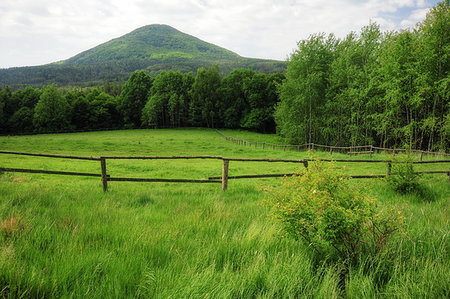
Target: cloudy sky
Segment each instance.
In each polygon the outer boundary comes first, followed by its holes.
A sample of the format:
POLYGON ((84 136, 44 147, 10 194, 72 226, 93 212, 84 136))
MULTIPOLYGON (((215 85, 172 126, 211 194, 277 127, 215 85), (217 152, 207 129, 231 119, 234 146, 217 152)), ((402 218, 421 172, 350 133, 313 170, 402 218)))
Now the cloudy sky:
POLYGON ((378 23, 384 31, 412 27, 424 18, 428 9, 436 4, 439 0, 255 0, 251 1, 239 0, 0 0, 0 68, 37 65, 63 60, 102 43, 125 34, 141 26, 152 24, 167 24, 179 30, 238 53, 245 57, 267 58, 285 60, 293 50, 298 41, 307 38, 310 34, 319 32, 334 33, 341 38, 351 31, 357 31, 371 21, 378 23))

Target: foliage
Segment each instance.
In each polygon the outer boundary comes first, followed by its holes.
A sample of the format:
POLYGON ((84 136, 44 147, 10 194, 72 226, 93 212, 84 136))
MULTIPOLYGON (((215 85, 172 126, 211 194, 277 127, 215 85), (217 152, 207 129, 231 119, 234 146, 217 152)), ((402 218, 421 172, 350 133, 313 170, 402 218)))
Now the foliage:
POLYGON ((155 77, 148 100, 142 112, 142 125, 145 126, 179 127, 187 125, 189 101, 189 92, 193 79, 191 74, 184 75, 179 72, 169 71, 161 72, 161 73, 155 77))
POLYGON ((22 107, 13 114, 9 119, 7 124, 9 129, 14 132, 33 132, 34 129, 33 124, 34 109, 25 106, 23 107, 22 107))
POLYGON ((274 74, 270 75, 262 74, 254 74, 251 78, 247 78, 244 82, 244 88, 249 110, 248 114, 243 117, 241 121, 241 127, 267 133, 276 131, 273 116, 278 99, 277 89, 284 78, 284 74, 274 74))
POLYGON ((11 103, 13 102, 11 90, 7 87, 0 87, 0 132, 5 132, 6 130, 6 125, 9 118, 14 112, 14 108, 11 108, 11 103))
POLYGON ((448 103, 449 92, 450 48, 450 6, 446 0, 431 9, 423 22, 418 24, 415 30, 381 33, 378 25, 372 23, 362 28, 359 34, 352 32, 343 39, 338 39, 331 35, 316 34, 298 44, 298 48, 289 58, 286 79, 281 86, 280 92, 281 101, 277 107, 275 117, 279 134, 292 143, 313 143, 345 146, 369 144, 385 147, 402 147, 448 151, 450 147, 447 122, 450 107, 448 103))
POLYGON ((7 119, 5 111, 5 109, 7 98, 9 93, 7 89, 5 88, 1 88, 0 91, 0 131, 3 131, 4 127, 5 122, 6 124, 7 119))
POLYGON ((307 40, 299 42, 298 49, 292 55, 289 61, 286 79, 280 89, 280 95, 281 101, 277 108, 275 116, 277 123, 279 133, 293 142, 301 143, 312 142, 318 139, 319 132, 316 131, 320 126, 320 122, 323 118, 321 111, 321 107, 326 98, 325 95, 328 84, 327 78, 330 66, 334 55, 333 51, 336 46, 337 41, 333 34, 327 37, 323 34, 317 35, 313 35, 307 40))
POLYGON ((398 160, 393 164, 392 171, 392 175, 387 176, 386 180, 391 189, 400 194, 407 195, 414 195, 420 201, 435 201, 437 197, 436 192, 428 187, 423 181, 421 174, 417 173, 414 168, 411 159, 401 159, 403 160, 398 160))
POLYGON ((141 116, 142 110, 145 106, 150 89, 152 85, 153 78, 144 71, 138 71, 133 73, 125 84, 121 92, 119 109, 123 116, 125 125, 133 127, 139 127, 141 124, 141 116))
POLYGON ((71 126, 70 122, 71 108, 65 97, 60 92, 55 85, 47 85, 43 90, 39 100, 34 110, 33 123, 36 129, 41 132, 61 131, 69 129, 71 126))
POLYGON ((394 163, 392 169, 393 175, 388 176, 386 180, 391 187, 393 189, 397 192, 404 194, 413 193, 420 189, 421 185, 419 179, 421 175, 414 171, 413 164, 409 162, 401 162, 397 163, 394 163))
POLYGON ((296 239, 300 239, 308 246, 314 250, 317 255, 323 258, 337 258, 341 260, 353 262, 362 254, 379 254, 385 247, 390 236, 401 227, 402 217, 397 215, 391 216, 380 213, 374 201, 363 195, 361 191, 351 187, 348 179, 338 174, 333 167, 326 167, 321 163, 313 163, 304 174, 285 181, 282 187, 270 190, 269 196, 276 216, 281 222, 286 232, 296 239))
POLYGON ((191 122, 193 126, 206 126, 209 128, 214 128, 218 125, 220 117, 218 109, 220 98, 219 90, 221 82, 221 78, 218 66, 215 65, 208 68, 199 68, 192 86, 190 94, 192 98, 190 106, 191 122))
POLYGON ((246 81, 254 76, 255 72, 248 69, 237 69, 223 77, 221 86, 220 88, 221 100, 218 104, 222 115, 223 126, 227 128, 238 128, 242 119, 248 112, 249 108, 247 96, 244 85, 246 81))
MULTIPOLYGON (((283 78, 283 74, 260 74, 248 69, 238 69, 225 76, 220 75, 220 69, 216 66, 208 69, 200 69, 195 77, 192 73, 182 73, 178 71, 163 71, 154 77, 145 72, 135 72, 123 86, 113 83, 94 87, 78 88, 57 87, 57 92, 69 103, 71 112, 68 118, 70 124, 67 128, 78 130, 87 130, 113 128, 146 127, 180 127, 213 125, 217 127, 246 128, 257 131, 266 132, 274 132, 273 109, 278 100, 277 87, 283 78)), ((1 131, 5 133, 18 133, 45 132, 30 121, 29 115, 35 113, 35 107, 44 90, 28 86, 13 92, 8 88, 0 88, 0 121, 2 121, 1 131)))

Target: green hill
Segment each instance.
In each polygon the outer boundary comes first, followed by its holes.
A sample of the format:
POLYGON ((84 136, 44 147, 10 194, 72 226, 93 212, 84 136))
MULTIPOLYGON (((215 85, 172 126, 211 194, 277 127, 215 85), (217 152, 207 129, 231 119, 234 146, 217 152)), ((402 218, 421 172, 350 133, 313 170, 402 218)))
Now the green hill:
POLYGON ((195 71, 200 67, 206 67, 216 63, 225 74, 235 68, 249 68, 257 71, 269 73, 274 72, 281 72, 285 70, 285 62, 280 61, 248 58, 242 57, 233 52, 179 31, 167 25, 149 25, 137 29, 125 35, 102 44, 63 61, 41 66, 0 69, 0 85, 20 86, 29 84, 34 85, 40 85, 54 83, 61 85, 93 85, 107 81, 124 81, 132 71, 145 69, 152 73, 156 73, 165 70, 179 70, 184 72, 195 71))
POLYGON ((156 59, 161 60, 173 58, 179 58, 184 59, 189 58, 230 59, 239 59, 239 55, 230 51, 212 44, 203 41, 197 38, 181 32, 167 25, 149 25, 137 29, 121 37, 117 38, 81 53, 65 61, 64 64, 84 64, 91 63, 108 62, 127 59, 156 59))

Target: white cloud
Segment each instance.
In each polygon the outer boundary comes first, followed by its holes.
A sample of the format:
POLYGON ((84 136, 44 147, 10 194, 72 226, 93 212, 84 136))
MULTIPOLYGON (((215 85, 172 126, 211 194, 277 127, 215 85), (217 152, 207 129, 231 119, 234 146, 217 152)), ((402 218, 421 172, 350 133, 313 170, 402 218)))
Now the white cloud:
POLYGON ((338 36, 343 36, 351 31, 357 31, 371 20, 379 23, 382 28, 387 30, 409 27, 422 20, 429 4, 426 0, 278 0, 256 0, 252 1, 232 0, 127 0, 0 0, 0 67, 44 64, 68 58, 92 47, 129 32, 141 26, 157 23, 170 25, 181 31, 234 51, 243 56, 279 59, 285 59, 295 48, 298 41, 318 32, 334 33, 338 36), (384 15, 388 13, 394 16, 400 10, 406 9, 411 12, 405 17, 397 19, 384 15))
POLYGON ((407 19, 403 20, 400 24, 402 28, 410 28, 415 26, 416 24, 424 19, 426 15, 429 10, 429 8, 423 8, 421 9, 417 9, 411 12, 411 13, 407 19))

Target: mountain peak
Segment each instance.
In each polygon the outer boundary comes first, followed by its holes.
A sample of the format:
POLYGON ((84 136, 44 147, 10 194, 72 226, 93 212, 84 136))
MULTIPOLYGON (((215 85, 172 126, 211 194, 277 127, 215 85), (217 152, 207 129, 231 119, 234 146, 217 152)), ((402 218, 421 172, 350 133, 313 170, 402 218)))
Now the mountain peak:
POLYGON ((208 43, 190 35, 184 33, 168 25, 160 24, 154 24, 141 27, 129 33, 100 45, 77 55, 63 62, 66 64, 81 64, 102 63, 114 61, 134 59, 150 59, 173 58, 196 58, 231 59, 235 59, 240 57, 238 54, 215 45, 208 43))
POLYGON ((150 25, 145 25, 136 29, 131 32, 134 32, 144 30, 157 30, 178 31, 178 30, 174 28, 169 25, 165 24, 148 24, 150 25))

